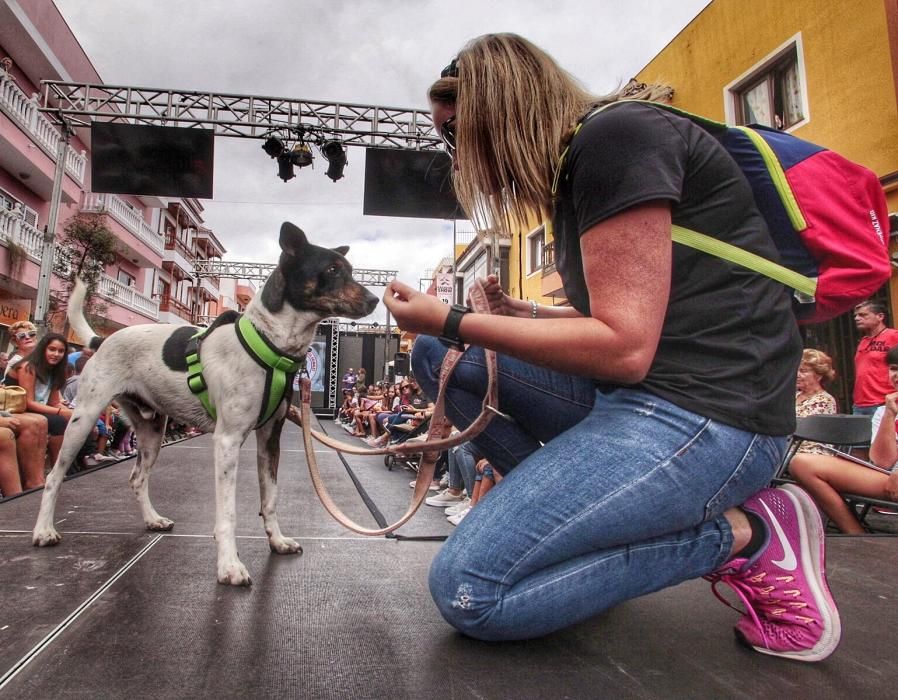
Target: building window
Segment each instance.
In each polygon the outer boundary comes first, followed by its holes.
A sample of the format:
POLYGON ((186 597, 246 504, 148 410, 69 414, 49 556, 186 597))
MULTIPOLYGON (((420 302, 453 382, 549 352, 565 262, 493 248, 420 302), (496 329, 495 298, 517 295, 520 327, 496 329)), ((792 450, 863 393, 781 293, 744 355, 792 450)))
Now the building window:
POLYGON ((783 130, 793 127, 807 118, 807 103, 799 43, 793 40, 760 63, 728 89, 732 97, 732 108, 733 121, 738 124, 758 124, 783 130))
POLYGON ((117 281, 122 284, 126 286, 135 286, 135 279, 132 275, 125 271, 120 269, 117 274, 117 281))
POLYGON ((543 250, 545 243, 545 228, 542 225, 527 237, 527 274, 532 274, 541 270, 543 265, 543 250))

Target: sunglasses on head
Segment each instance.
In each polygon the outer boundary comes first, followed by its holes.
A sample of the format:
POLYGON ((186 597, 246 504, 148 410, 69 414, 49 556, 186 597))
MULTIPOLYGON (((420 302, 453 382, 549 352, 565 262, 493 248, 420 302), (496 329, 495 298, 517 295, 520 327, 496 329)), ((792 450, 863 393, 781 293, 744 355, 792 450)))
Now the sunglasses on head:
POLYGON ((456 152, 456 137, 455 128, 456 116, 454 115, 450 117, 440 125, 440 135, 447 153, 454 159, 456 152))
POLYGON ((453 77, 457 78, 459 74, 458 66, 457 63, 458 59, 457 58, 453 58, 449 65, 442 69, 440 76, 442 78, 453 77))
POLYGON ((15 338, 20 341, 28 338, 32 338, 36 337, 37 333, 36 331, 23 331, 15 334, 15 338))

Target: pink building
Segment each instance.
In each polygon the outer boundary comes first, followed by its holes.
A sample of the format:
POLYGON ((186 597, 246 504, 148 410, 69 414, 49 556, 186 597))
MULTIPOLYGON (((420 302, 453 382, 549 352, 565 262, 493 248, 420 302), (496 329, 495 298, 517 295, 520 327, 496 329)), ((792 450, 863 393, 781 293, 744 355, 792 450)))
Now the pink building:
MULTIPOLYGON (((16 320, 33 316, 36 301, 43 231, 48 221, 60 131, 50 118, 39 112, 41 79, 99 83, 103 81, 54 4, 45 0, 0 0, 0 349, 7 345, 6 327, 16 320)), ((106 268, 97 292, 107 310, 96 329, 104 335, 124 326, 158 322, 193 323, 201 316, 214 316, 222 304, 216 278, 196 278, 192 264, 198 259, 221 258, 226 251, 210 229, 203 226, 202 205, 198 200, 100 193, 91 191, 89 128, 76 128, 66 153, 61 199, 56 230, 58 236, 70 217, 82 211, 100 214, 121 245, 115 262, 106 268)), ((55 310, 55 300, 64 283, 54 275, 51 285, 49 326, 59 329, 64 323, 63 312, 55 310)))

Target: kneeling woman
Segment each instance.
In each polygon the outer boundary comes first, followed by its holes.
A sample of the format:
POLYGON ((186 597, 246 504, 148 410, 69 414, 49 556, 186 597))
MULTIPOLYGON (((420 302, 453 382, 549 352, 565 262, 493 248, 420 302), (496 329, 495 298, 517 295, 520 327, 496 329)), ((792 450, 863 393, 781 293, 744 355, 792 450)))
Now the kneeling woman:
POLYGON ((67 363, 68 345, 64 336, 51 332, 41 339, 27 358, 21 361, 16 367, 18 382, 27 392, 27 411, 44 415, 48 423, 50 461, 55 463, 61 446, 65 429, 73 411, 62 403, 61 391, 65 383, 65 368, 67 363))
POLYGON ((797 486, 768 489, 795 423, 793 390, 802 344, 785 289, 771 280, 671 242, 671 223, 708 234, 763 256, 778 254, 743 173, 714 137, 688 119, 647 103, 622 101, 633 91, 603 97, 587 94, 549 55, 515 35, 487 35, 469 43, 430 89, 433 122, 454 158, 453 181, 459 200, 478 230, 526 230, 536 215, 552 222, 556 265, 571 307, 547 308, 505 295, 493 279, 487 291, 494 314, 469 313, 393 280, 383 299, 401 329, 419 333, 412 355, 414 377, 434 397, 446 344, 467 349, 446 389, 446 416, 461 430, 479 413, 486 380, 483 347, 498 351, 498 410, 515 420, 496 417, 474 443, 505 478, 462 521, 432 563, 430 592, 443 616, 461 632, 486 640, 527 639, 579 622, 625 600, 704 575, 733 586, 751 608, 736 625, 737 636, 763 653, 808 661, 825 659, 839 643, 840 623, 820 565, 824 540, 816 506, 797 486), (593 115, 594 107, 619 101, 614 107, 593 115), (774 603, 789 599, 786 612, 774 603))

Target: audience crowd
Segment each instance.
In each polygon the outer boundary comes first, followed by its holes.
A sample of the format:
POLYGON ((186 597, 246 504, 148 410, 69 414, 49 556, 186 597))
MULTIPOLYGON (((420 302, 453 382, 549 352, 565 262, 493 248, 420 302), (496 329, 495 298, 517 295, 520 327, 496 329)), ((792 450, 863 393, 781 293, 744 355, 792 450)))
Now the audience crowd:
MULTIPOLYGON (((5 387, 20 387, 24 390, 25 404, 23 412, 0 411, 0 498, 10 497, 27 490, 43 486, 46 473, 56 461, 69 420, 77 403, 78 386, 82 370, 103 341, 95 337, 83 350, 71 352, 66 337, 51 332, 38 339, 37 328, 30 321, 20 321, 9 327, 12 352, 0 353, 0 376, 5 387)), ((136 455, 136 437, 127 420, 114 401, 102 414, 69 470, 70 474, 107 463, 136 455)), ((169 422, 166 435, 168 441, 196 434, 193 429, 169 422)))
MULTIPOLYGON (((838 529, 849 534, 865 531, 840 494, 854 493, 884 500, 898 500, 898 428, 895 414, 898 410, 898 333, 886 327, 884 307, 865 301, 855 309, 855 322, 863 336, 858 348, 856 385, 867 387, 860 392, 855 388, 853 412, 873 414, 873 447, 868 456, 877 471, 833 455, 829 445, 802 442, 786 474, 806 489, 838 529)), ((11 351, 0 353, 0 373, 4 385, 23 387, 27 399, 24 413, 0 412, 0 498, 44 485, 44 475, 56 459, 69 420, 76 405, 80 374, 101 343, 96 340, 87 347, 72 353, 64 337, 50 332, 39 340, 35 325, 25 320, 10 326, 11 351)), ((395 382, 366 383, 366 370, 349 368, 341 379, 342 399, 334 420, 351 435, 374 447, 425 440, 434 405, 412 377, 401 377, 395 382)), ((455 526, 501 477, 469 441, 442 453, 426 505, 445 508, 448 521, 455 526)), ((136 455, 136 438, 126 418, 114 402, 102 413, 69 472, 74 472, 136 455)), ((796 417, 839 413, 837 401, 825 388, 836 378, 831 357, 821 350, 805 348, 796 379, 796 417)), ((193 428, 169 422, 167 441, 197 434, 193 428)), ((878 509, 883 514, 898 514, 888 509, 878 509)))

